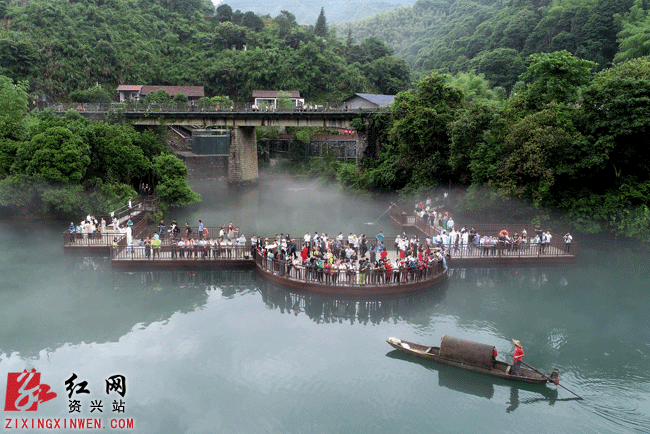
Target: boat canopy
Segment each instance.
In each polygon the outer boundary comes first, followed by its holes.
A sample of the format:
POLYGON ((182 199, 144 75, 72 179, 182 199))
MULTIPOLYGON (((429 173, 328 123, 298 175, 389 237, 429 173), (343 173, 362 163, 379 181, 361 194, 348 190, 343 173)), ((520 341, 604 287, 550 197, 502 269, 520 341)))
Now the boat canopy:
POLYGON ((441 339, 440 356, 443 358, 486 369, 492 369, 493 357, 494 346, 465 340, 445 335, 441 339))

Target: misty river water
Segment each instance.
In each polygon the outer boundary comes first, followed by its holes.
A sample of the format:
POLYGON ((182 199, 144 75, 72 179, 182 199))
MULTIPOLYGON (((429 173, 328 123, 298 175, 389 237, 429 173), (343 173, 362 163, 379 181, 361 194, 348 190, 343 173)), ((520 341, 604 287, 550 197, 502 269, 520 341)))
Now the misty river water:
MULTIPOLYGON (((16 418, 101 418, 104 428, 114 419, 131 419, 136 433, 396 433, 405 432, 464 433, 619 433, 650 432, 650 298, 648 292, 650 253, 643 246, 610 238, 574 236, 581 248, 577 264, 532 267, 451 268, 448 282, 418 296, 377 302, 342 301, 292 294, 259 278, 254 270, 183 271, 175 270, 113 271, 107 255, 63 254, 61 235, 69 222, 0 222, 0 394, 5 405, 10 374, 35 369, 58 397, 41 403, 34 412, 4 411, 3 425, 16 418), (390 336, 436 346, 443 334, 495 345, 502 361, 513 351, 512 337, 523 342, 526 362, 546 372, 558 367, 562 384, 584 398, 581 402, 564 389, 553 386, 523 386, 415 359, 394 351, 384 340, 390 336), (125 377, 126 394, 107 393, 105 380, 115 374, 125 377), (75 373, 74 385, 87 380, 86 395, 64 383, 75 373), (81 404, 80 412, 71 412, 68 393, 81 404)), ((396 235, 386 216, 370 226, 387 208, 388 202, 354 199, 310 181, 289 181, 269 177, 254 187, 236 188, 219 181, 192 181, 204 202, 165 214, 165 219, 196 225, 199 218, 208 226, 234 221, 249 238, 253 232, 267 237, 283 231, 300 238, 306 231, 356 233, 396 235)))

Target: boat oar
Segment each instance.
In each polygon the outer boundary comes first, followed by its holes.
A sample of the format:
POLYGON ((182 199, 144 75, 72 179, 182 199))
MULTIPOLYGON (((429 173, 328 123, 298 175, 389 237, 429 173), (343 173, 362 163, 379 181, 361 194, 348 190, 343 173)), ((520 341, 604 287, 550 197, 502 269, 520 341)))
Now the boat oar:
POLYGON ((563 388, 573 394, 577 397, 582 400, 583 398, 564 386, 560 384, 559 385, 559 380, 556 384, 553 380, 543 373, 525 362, 521 361, 521 363, 528 367, 539 374, 544 378, 557 385, 563 388))

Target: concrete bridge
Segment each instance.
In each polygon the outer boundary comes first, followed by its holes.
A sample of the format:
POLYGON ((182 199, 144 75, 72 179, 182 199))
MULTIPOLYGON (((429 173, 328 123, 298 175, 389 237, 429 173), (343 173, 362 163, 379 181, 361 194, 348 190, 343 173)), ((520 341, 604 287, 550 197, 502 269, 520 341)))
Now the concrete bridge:
MULTIPOLYGON (((361 117, 364 121, 370 114, 380 112, 388 113, 388 109, 356 111, 341 111, 325 109, 310 111, 283 111, 279 110, 265 111, 235 110, 231 111, 201 110, 197 107, 188 111, 186 106, 178 108, 172 105, 157 105, 153 107, 130 109, 123 110, 124 106, 113 104, 91 104, 69 108, 62 105, 55 106, 55 111, 63 113, 72 108, 89 119, 102 120, 109 114, 121 116, 135 126, 155 126, 159 125, 178 126, 187 126, 203 128, 214 127, 223 127, 231 129, 231 136, 228 159, 228 181, 232 183, 255 181, 258 177, 257 145, 255 127, 305 127, 350 128, 352 119, 361 117)), ((357 139, 357 149, 360 141, 365 144, 366 136, 362 132, 357 139)))
POLYGON ((215 111, 165 112, 142 112, 130 111, 124 113, 125 118, 132 124, 142 126, 165 125, 191 126, 204 128, 209 127, 225 127, 231 129, 231 136, 228 160, 228 181, 232 183, 255 181, 258 177, 258 164, 256 134, 255 127, 312 127, 351 128, 350 121, 359 116, 356 112, 339 112, 317 111, 313 112, 293 111, 239 111, 227 111, 219 112, 215 111))

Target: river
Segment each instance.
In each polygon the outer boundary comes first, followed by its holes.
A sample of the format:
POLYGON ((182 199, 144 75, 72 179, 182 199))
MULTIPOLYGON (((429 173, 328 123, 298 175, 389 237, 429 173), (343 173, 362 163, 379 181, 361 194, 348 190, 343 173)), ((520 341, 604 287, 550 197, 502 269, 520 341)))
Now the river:
MULTIPOLYGON (((374 302, 354 302, 293 295, 261 279, 254 270, 187 271, 112 271, 107 255, 62 254, 61 235, 68 222, 0 222, 0 394, 5 405, 3 425, 23 422, 17 420, 99 418, 103 427, 131 420, 137 433, 353 433, 424 432, 449 433, 630 433, 650 431, 650 300, 648 293, 650 254, 642 245, 600 237, 573 237, 581 246, 577 264, 535 267, 451 268, 448 282, 416 297, 374 302), (523 342, 526 362, 547 372, 558 367, 562 384, 585 399, 580 401, 564 389, 553 386, 522 386, 407 357, 392 350, 384 340, 390 336, 435 345, 444 334, 496 345, 501 361, 513 350, 512 337, 523 342), (36 412, 8 411, 6 397, 17 382, 10 374, 35 369, 57 397, 38 404, 36 412), (123 383, 114 383, 115 375, 122 375, 123 383)), ((165 220, 213 225, 234 221, 247 234, 270 236, 280 231, 298 237, 307 232, 394 234, 385 217, 372 224, 387 208, 386 200, 355 200, 311 181, 293 181, 271 178, 252 188, 234 188, 217 181, 192 181, 204 203, 167 213, 165 220)))

